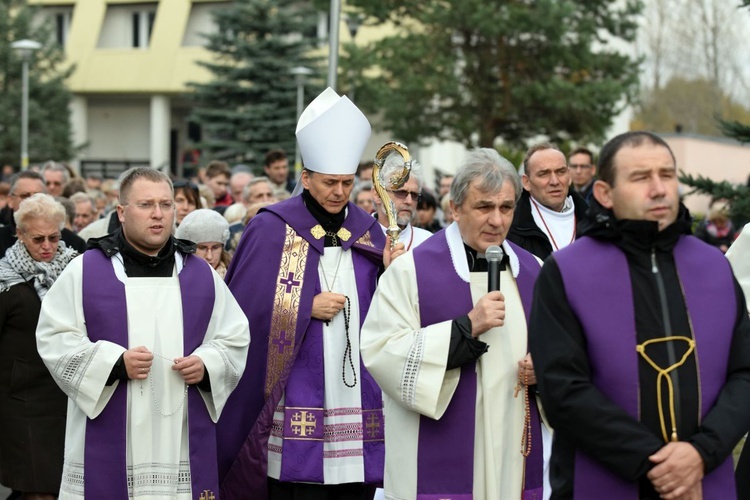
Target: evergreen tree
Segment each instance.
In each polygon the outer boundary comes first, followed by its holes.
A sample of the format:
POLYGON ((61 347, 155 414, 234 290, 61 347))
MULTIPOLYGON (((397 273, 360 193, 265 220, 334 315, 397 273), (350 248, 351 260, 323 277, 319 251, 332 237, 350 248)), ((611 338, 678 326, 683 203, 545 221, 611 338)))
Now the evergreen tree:
POLYGON ((0 120, 0 162, 18 166, 20 162, 22 82, 22 61, 11 46, 13 41, 29 39, 42 43, 42 48, 34 52, 29 61, 29 155, 30 165, 50 159, 65 161, 71 159, 74 155, 69 117, 69 107, 71 95, 64 84, 74 69, 70 67, 63 69, 64 55, 60 46, 54 41, 51 23, 38 24, 34 22, 36 9, 27 5, 26 0, 4 0, 0 5, 0 32, 4 34, 0 42, 0 120))
MULTIPOLYGON (((297 85, 290 71, 293 67, 305 66, 319 73, 318 60, 312 53, 316 45, 317 13, 309 1, 291 0, 236 0, 227 10, 217 10, 214 15, 219 32, 208 37, 208 47, 214 56, 212 62, 200 63, 211 71, 213 78, 207 83, 192 83, 195 105, 192 118, 202 126, 202 140, 197 146, 202 149, 205 158, 231 161, 251 161, 258 167, 268 149, 281 148, 291 154, 295 148, 295 138, 297 85)), ((312 78, 305 94, 308 100, 320 90, 320 79, 312 78)))
MULTIPOLYGON (((682 183, 693 188, 689 193, 700 193, 709 195, 714 199, 725 199, 729 200, 730 217, 736 222, 743 224, 750 221, 750 175, 746 185, 734 185, 726 181, 717 182, 705 177, 684 174, 679 177, 682 183)), ((737 121, 725 121, 719 120, 720 127, 725 135, 735 139, 742 143, 750 143, 750 124, 744 124, 737 121)), ((742 0, 742 7, 750 8, 750 0, 742 0)))
POLYGON ((348 5, 356 7, 366 15, 368 24, 390 23, 396 32, 343 60, 342 85, 356 76, 356 102, 371 113, 382 112, 381 126, 408 143, 434 137, 456 140, 468 146, 492 147, 499 138, 517 145, 541 133, 557 141, 567 139, 583 142, 600 140, 637 85, 638 64, 617 47, 634 41, 640 1, 578 0, 493 1, 481 0, 348 0, 348 5))

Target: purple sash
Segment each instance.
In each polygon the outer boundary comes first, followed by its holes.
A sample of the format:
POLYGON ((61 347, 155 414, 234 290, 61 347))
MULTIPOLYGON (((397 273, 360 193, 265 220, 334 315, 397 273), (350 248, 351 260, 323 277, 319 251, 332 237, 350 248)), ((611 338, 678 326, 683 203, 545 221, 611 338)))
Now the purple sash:
MULTIPOLYGON (((86 498, 128 498, 126 454, 127 402, 127 384, 121 381, 101 414, 94 419, 87 419, 84 460, 85 471, 84 491, 86 498)), ((126 297, 124 284, 116 277, 111 260, 97 249, 85 252, 83 259, 83 307, 88 336, 92 342, 109 341, 125 348, 129 347, 126 297)), ((182 300, 185 356, 191 354, 203 341, 212 313, 215 293, 211 271, 207 264, 197 257, 186 256, 179 278, 182 300)), ((214 427, 204 402, 196 386, 188 389, 188 416, 191 481, 193 496, 203 492, 213 493, 218 500, 218 475, 215 462, 216 446, 214 427)))
MULTIPOLYGON (((586 337, 593 383, 602 393, 624 409, 635 419, 639 419, 639 392, 637 343, 631 278, 625 254, 613 245, 585 237, 554 255, 563 279, 571 307, 581 322, 586 337)), ((682 236, 674 250, 675 261, 696 343, 695 360, 699 371, 701 419, 711 410, 726 379, 726 369, 736 312, 732 274, 728 263, 719 252, 693 237, 682 236)), ((637 498, 638 485, 623 479, 586 454, 578 451, 576 455, 574 486, 577 498, 637 498)), ((731 457, 703 479, 703 498, 735 498, 732 461, 731 457)))
MULTIPOLYGON (((473 364, 462 366, 457 388, 443 416, 438 420, 421 416, 419 427, 417 476, 417 499, 422 500, 470 500, 473 496, 474 444, 474 432, 476 401, 476 368, 473 364)), ((454 270, 445 229, 413 250, 416 271, 420 309, 420 322, 423 327, 449 320, 466 314, 474 307, 469 284, 462 280, 454 270), (449 272, 434 272, 441 269, 449 272), (450 290, 450 294, 445 294, 444 290, 450 290)), ((526 462, 524 499, 541 492, 543 480, 543 459, 540 420, 535 398, 529 399, 532 406, 532 452, 526 462)), ((532 255, 509 242, 520 261, 520 271, 517 283, 528 322, 534 283, 539 271, 539 265, 532 255)))

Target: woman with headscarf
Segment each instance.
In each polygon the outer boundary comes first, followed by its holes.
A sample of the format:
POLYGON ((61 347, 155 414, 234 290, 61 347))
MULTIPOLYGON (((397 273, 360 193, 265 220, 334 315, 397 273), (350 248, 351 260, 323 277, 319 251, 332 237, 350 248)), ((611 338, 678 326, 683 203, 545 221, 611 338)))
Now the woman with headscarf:
POLYGON ((35 333, 42 299, 66 266, 78 254, 60 239, 66 216, 64 208, 50 196, 39 193, 23 201, 14 215, 18 239, 0 261, 0 427, 0 483, 22 493, 25 499, 56 499, 61 481, 66 420, 67 397, 59 388, 38 354, 35 333))
POLYGON ((206 209, 199 209, 190 213, 185 217, 175 233, 176 238, 190 241, 196 244, 196 255, 207 261, 211 266, 222 278, 225 276, 230 259, 230 255, 225 249, 225 245, 229 237, 229 224, 224 217, 214 210, 206 209))

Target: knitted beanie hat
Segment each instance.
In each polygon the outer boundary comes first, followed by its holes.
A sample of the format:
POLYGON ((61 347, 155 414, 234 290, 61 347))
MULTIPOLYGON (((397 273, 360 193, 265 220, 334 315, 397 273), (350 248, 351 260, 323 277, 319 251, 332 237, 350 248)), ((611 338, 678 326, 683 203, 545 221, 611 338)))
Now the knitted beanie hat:
POLYGON ((188 240, 198 244, 208 242, 218 242, 225 244, 229 237, 229 224, 224 217, 214 210, 206 209, 198 209, 188 214, 179 225, 175 234, 175 238, 188 240))

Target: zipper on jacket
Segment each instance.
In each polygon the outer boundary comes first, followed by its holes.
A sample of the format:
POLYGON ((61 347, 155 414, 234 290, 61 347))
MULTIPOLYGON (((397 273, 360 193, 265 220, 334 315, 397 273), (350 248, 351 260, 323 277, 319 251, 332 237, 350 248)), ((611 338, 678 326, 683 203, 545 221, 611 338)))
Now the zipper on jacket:
MULTIPOLYGON (((672 336, 672 330, 666 293, 664 282, 657 263, 655 250, 653 247, 651 253, 652 272, 656 281, 661 308, 662 316, 664 327, 664 336, 668 337, 672 336)), ((674 394, 675 408, 675 417, 678 424, 681 420, 680 415, 681 404, 679 378, 677 375, 677 370, 673 370, 668 375, 672 380, 674 394)), ((671 367, 678 362, 673 343, 669 340, 666 344, 669 363, 671 367)))

